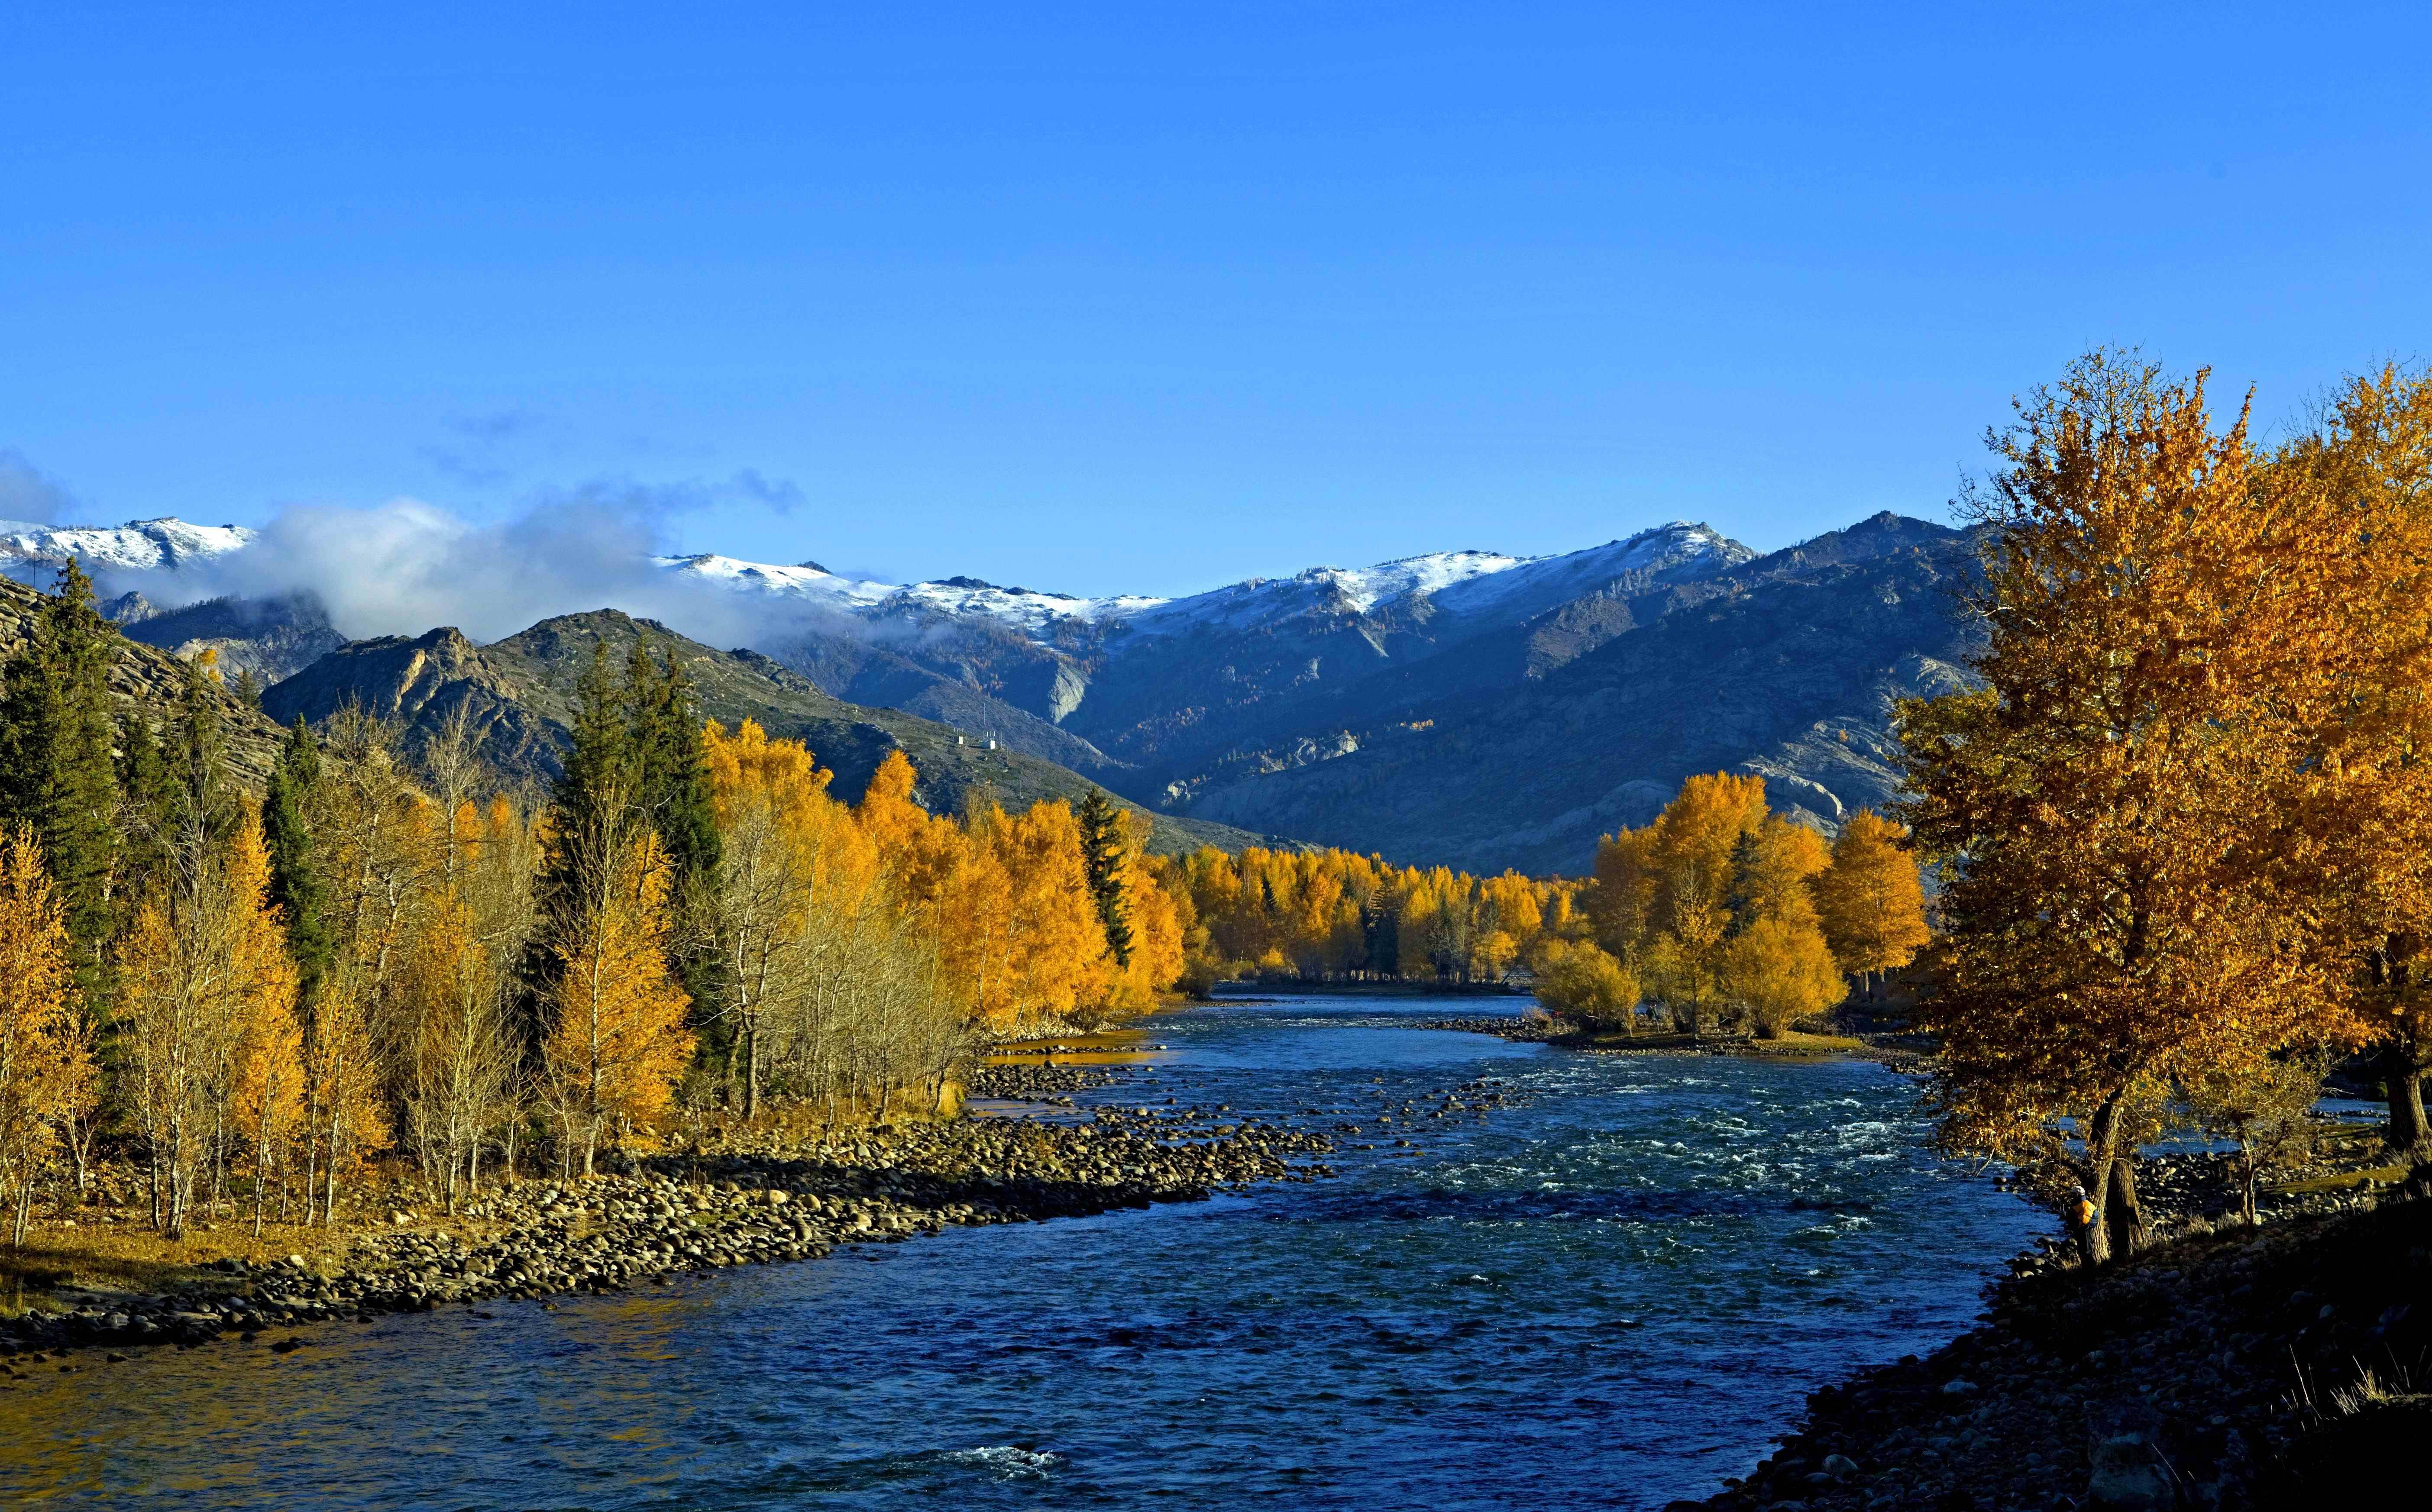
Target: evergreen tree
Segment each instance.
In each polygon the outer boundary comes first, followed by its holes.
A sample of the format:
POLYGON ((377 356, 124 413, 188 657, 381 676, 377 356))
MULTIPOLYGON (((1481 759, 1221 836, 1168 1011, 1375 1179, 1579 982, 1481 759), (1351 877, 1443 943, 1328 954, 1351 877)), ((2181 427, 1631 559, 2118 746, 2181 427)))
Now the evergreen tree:
POLYGON ((573 842, 573 837, 595 831, 602 820, 632 809, 636 797, 636 766, 627 697, 609 667, 605 644, 596 646, 592 662, 577 684, 577 708, 568 752, 551 792, 552 827, 561 848, 573 842))
MULTIPOLYGON (((601 642, 576 687, 576 709, 569 749, 551 790, 546 832, 548 837, 537 902, 541 917, 562 932, 576 927, 571 915, 586 864, 606 865, 631 832, 638 785, 629 699, 610 668, 606 646, 601 642)), ((542 999, 554 990, 558 962, 536 946, 528 974, 542 999)))
POLYGON ((1080 831, 1088 885, 1104 927, 1110 952, 1121 966, 1128 966, 1133 942, 1123 869, 1126 838, 1121 814, 1102 789, 1092 788, 1075 814, 1080 831))
POLYGON ((110 884, 116 861, 115 786, 111 757, 111 699, 106 680, 119 638, 117 630, 96 610, 92 583, 72 559, 60 572, 57 591, 37 612, 29 639, 0 671, 0 823, 29 825, 51 868, 80 989, 93 996, 100 992, 105 945, 111 932, 110 884))
POLYGON ((228 836, 236 810, 226 774, 226 737, 214 678, 208 669, 209 652, 185 663, 183 685, 170 725, 165 759, 167 803, 167 831, 173 859, 190 875, 212 845, 228 836))
POLYGON ((721 1057, 731 1050, 713 917, 722 854, 703 742, 702 720, 690 680, 670 647, 655 664, 645 642, 637 639, 629 658, 627 689, 640 802, 659 838, 661 850, 671 871, 669 950, 677 976, 690 1000, 692 1019, 704 1050, 721 1057))
POLYGON ((628 696, 633 722, 633 740, 641 803, 658 832, 682 891, 687 884, 715 876, 721 849, 704 754, 701 717, 690 680, 670 651, 662 666, 654 666, 647 649, 637 641, 629 671, 628 696))
POLYGON ((306 721, 298 715, 274 764, 263 799, 262 821, 270 859, 269 899, 281 910, 288 945, 297 966, 299 1001, 308 1008, 334 956, 335 939, 328 915, 328 887, 316 865, 309 815, 322 773, 317 745, 306 721))
POLYGON ((116 934, 123 936, 146 891, 156 884, 166 869, 172 809, 165 758, 150 720, 136 710, 122 728, 117 773, 120 857, 116 891, 116 934))

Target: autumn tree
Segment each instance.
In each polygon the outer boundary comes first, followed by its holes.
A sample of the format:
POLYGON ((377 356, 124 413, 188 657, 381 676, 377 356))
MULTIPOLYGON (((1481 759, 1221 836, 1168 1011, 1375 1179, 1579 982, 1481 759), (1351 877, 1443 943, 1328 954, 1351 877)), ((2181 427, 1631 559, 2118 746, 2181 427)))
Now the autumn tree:
POLYGON ((2424 756, 2432 742, 2432 375, 2388 367, 2349 380, 2335 394, 2317 428, 2294 438, 2272 462, 2268 479, 2275 499, 2303 511, 2327 548, 2310 554, 2312 601, 2281 611, 2275 646, 2282 657, 2269 680, 2306 729, 2305 741, 2291 769, 2292 804, 2305 845, 2288 870, 2290 901, 2321 910, 2338 945, 2353 1008, 2374 1041, 2374 1066, 2388 1092, 2390 1145, 2413 1159, 2432 1158, 2432 1127, 2424 1113, 2424 1083, 2432 1064, 2432 765, 2424 756))
POLYGON ((1731 1000, 1746 1008, 1751 1027, 1760 1038, 1777 1038, 1796 1020, 1828 1010, 1845 1000, 1849 987, 1813 918, 1799 918, 1795 912, 1758 914, 1724 946, 1719 969, 1722 990, 1731 1000))
POLYGON ((1913 801, 1904 810, 1922 849, 1945 860, 1948 966, 1923 1017, 1943 1044, 1934 1096, 1948 1144, 2017 1162, 2069 1160, 2066 1119, 2084 1134, 2082 1170, 2102 1203, 2089 1246, 2097 1259, 2137 1249, 2142 1237, 2129 1113, 2159 1088, 2216 1066, 2254 1063, 2294 1039, 2333 1037, 2354 1029, 2332 1006, 2303 916, 2287 909, 2279 796, 2299 753, 2295 732, 2272 704, 2271 641, 2304 576, 2288 568, 2290 521, 2256 485, 2244 416, 2215 429, 2202 377, 2175 383, 2136 359, 2096 352, 2019 406, 2017 424, 1990 438, 2003 469, 1962 504, 1985 531, 1982 580, 1968 596, 1988 636, 1973 663, 1982 689, 1900 707, 1913 801))
POLYGON ((1903 827, 1866 809, 1850 815, 1832 844, 1830 865, 1814 881, 1815 897, 1826 940, 1841 968, 1864 982, 1907 965, 1929 939, 1919 871, 1903 827))
POLYGON ((1592 942, 1568 943, 1555 939, 1542 949, 1536 972, 1536 1000, 1555 1014, 1596 1027, 1616 1027, 1634 1031, 1641 994, 1640 983, 1625 965, 1592 942))
POLYGON ((20 823, 0 850, 0 1202, 8 1214, 12 1245, 23 1248, 33 1194, 76 1115, 96 1100, 97 1075, 89 1028, 78 1010, 72 939, 32 824, 20 823))
POLYGON ((551 924, 548 943, 558 963, 553 1024, 543 1051, 552 1103, 565 1135, 566 1163, 579 1150, 583 1175, 592 1175, 600 1147, 619 1130, 664 1111, 695 1044, 684 1021, 688 1000, 670 972, 665 948, 669 932, 670 868, 654 832, 644 828, 612 849, 594 835, 576 850, 587 860, 572 880, 577 890, 551 924))
POLYGON ((217 837, 198 824, 188 832, 198 852, 178 861, 175 884, 158 888, 142 907, 119 958, 135 1107, 150 1158, 155 1222, 171 1237, 178 1236, 197 1204, 218 1197, 219 1159, 233 1145, 256 1156, 257 1178, 266 1180, 272 1142, 283 1140, 302 1075, 292 1060, 299 1035, 294 1025, 296 978, 277 916, 266 898, 269 865, 256 813, 239 804, 217 837))
POLYGON ((298 1017, 298 974, 277 907, 270 898, 272 866, 258 810, 244 804, 231 826, 221 863, 224 918, 206 923, 224 936, 229 994, 224 1124, 251 1168, 254 1229, 261 1234, 273 1171, 282 1169, 303 1118, 303 1033, 298 1017))

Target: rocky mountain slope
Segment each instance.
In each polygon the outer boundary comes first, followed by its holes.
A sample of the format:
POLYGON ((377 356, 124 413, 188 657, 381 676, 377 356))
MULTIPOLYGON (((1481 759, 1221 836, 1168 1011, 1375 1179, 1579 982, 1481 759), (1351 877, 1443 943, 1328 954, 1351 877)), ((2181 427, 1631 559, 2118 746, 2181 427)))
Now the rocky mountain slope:
MULTIPOLYGON (((1078 801, 1092 785, 1069 769, 902 712, 857 707, 832 697, 807 678, 755 651, 719 651, 676 634, 661 624, 605 610, 548 619, 522 632, 482 647, 448 627, 415 637, 383 637, 351 643, 266 691, 262 709, 279 720, 323 720, 352 700, 403 727, 409 748, 428 738, 464 706, 484 758, 503 775, 537 788, 561 770, 574 715, 576 685, 600 645, 620 672, 634 640, 646 637, 655 652, 678 656, 695 684, 704 714, 732 727, 750 717, 779 736, 802 740, 837 777, 833 791, 847 800, 856 799, 887 752, 904 749, 921 776, 917 797, 935 812, 956 812, 988 796, 1013 809, 1048 798, 1078 801)), ((1150 848, 1165 854, 1213 845, 1234 849, 1265 837, 1194 818, 1156 814, 1150 848)))
POLYGON ((240 671, 251 671, 259 688, 291 676, 346 643, 316 598, 302 594, 270 600, 219 596, 168 611, 158 608, 139 592, 129 592, 102 606, 128 638, 187 658, 210 648, 225 677, 232 680, 240 671))
POLYGON ((1776 809, 1831 831, 1849 811, 1886 803, 1899 784, 1889 722, 1894 698, 1961 688, 1971 637, 1951 594, 1975 563, 1973 538, 1940 527, 1887 515, 1707 579, 1595 596, 1344 685, 1278 700, 1274 714, 1223 748, 1147 770, 1170 806, 1190 814, 1382 851, 1393 859, 1540 871, 1583 871, 1600 833, 1650 819, 1689 774, 1727 768, 1764 774, 1776 809))
MULTIPOLYGON (((143 709, 157 722, 183 694, 185 669, 171 653, 129 640, 121 646, 108 677, 112 693, 127 704, 143 709)), ((262 714, 223 690, 214 694, 221 707, 230 774, 243 785, 258 793, 265 783, 279 746, 280 732, 262 714)), ((30 634, 41 596, 34 589, 0 578, 0 661, 11 656, 30 634)))
MULTIPOLYGON (((1763 558, 1704 526, 1675 522, 1568 555, 1528 559, 1473 549, 1246 581, 1183 598, 1082 598, 961 577, 904 586, 710 555, 659 560, 667 581, 700 593, 703 624, 733 625, 738 595, 750 606, 753 705, 770 686, 839 753, 870 749, 871 731, 940 752, 939 793, 965 791, 970 758, 943 754, 1000 743, 993 781, 1074 786, 1075 772, 1170 818, 1335 843, 1407 860, 1574 871, 1590 864, 1596 834, 1652 814, 1689 773, 1726 767, 1765 774, 1779 807, 1831 831, 1848 811, 1884 802, 1896 784, 1887 716, 1894 697, 1960 686, 1970 640, 1949 590, 1973 568, 1974 541, 1947 528, 1887 513, 1763 558)), ((538 690, 518 648, 544 627, 489 647, 429 637, 365 642, 329 666, 297 667, 333 630, 304 591, 275 606, 221 599, 131 621, 130 633, 175 647, 214 646, 228 664, 298 675, 273 708, 320 707, 320 687, 404 688, 477 651, 482 679, 538 690)), ((83 549, 164 604, 179 582, 205 583, 250 543, 248 532, 154 520, 110 530, 0 526, 0 566, 14 572, 83 549)), ((527 775, 548 770, 562 714, 541 693, 496 693, 498 756, 527 775)), ((859 758, 837 755, 846 784, 859 781, 859 758)))

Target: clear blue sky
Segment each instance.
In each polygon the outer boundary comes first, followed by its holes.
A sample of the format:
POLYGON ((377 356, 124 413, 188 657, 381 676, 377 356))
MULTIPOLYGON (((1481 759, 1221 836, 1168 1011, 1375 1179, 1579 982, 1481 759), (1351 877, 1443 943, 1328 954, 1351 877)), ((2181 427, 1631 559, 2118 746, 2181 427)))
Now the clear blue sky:
POLYGON ((284 506, 418 499, 485 519, 585 486, 639 486, 682 547, 926 577, 959 572, 1072 592, 1185 592, 1242 576, 1454 547, 1560 551, 1684 515, 1769 548, 1883 508, 1936 513, 2008 399, 2089 343, 2138 343, 2175 366, 2204 362, 2286 417, 2345 369, 2426 351, 2432 208, 2425 7, 1620 6, 534 6, 472 8, 15 6, 0 21, 0 439, 22 499, 29 467, 67 492, 69 514, 259 523, 284 506))

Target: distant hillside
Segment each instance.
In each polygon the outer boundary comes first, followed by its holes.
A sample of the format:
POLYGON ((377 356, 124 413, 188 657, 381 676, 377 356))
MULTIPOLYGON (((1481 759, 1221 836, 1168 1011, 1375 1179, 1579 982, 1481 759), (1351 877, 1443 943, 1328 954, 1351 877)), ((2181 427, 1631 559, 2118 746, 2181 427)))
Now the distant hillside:
MULTIPOLYGON (((1975 539, 1938 524, 1885 513, 1764 557, 1707 526, 1676 520, 1561 556, 1523 557, 1466 548, 1244 580, 1174 600, 1129 594, 1086 598, 958 576, 905 585, 707 555, 657 561, 679 610, 697 602, 703 625, 733 626, 744 606, 752 653, 693 648, 711 704, 791 728, 833 762, 849 792, 894 744, 913 751, 943 807, 984 781, 1011 800, 1099 783, 1168 820, 1161 847, 1196 835, 1291 834, 1410 862, 1578 872, 1592 862, 1596 835, 1652 815, 1690 773, 1722 768, 1765 774, 1777 808, 1831 832, 1848 812, 1891 798, 1897 783, 1888 714, 1896 697, 1962 685, 1971 639, 1950 588, 1975 569, 1975 539)), ((414 713, 449 698, 479 698, 496 758, 528 778, 554 769, 574 674, 555 645, 596 616, 570 614, 481 649, 452 631, 365 642, 307 667, 301 658, 335 640, 306 582, 277 603, 213 599, 144 619, 127 603, 131 635, 171 647, 212 646, 228 665, 296 672, 269 708, 327 710, 348 692, 414 713)), ((121 587, 173 604, 228 575, 258 545, 246 531, 154 519, 110 529, 0 525, 0 571, 25 572, 84 552, 121 587)))
POLYGON ((278 599, 216 597, 166 612, 156 607, 140 593, 130 592, 102 606, 128 638, 186 657, 211 648, 225 678, 233 680, 240 670, 251 670, 258 685, 264 687, 289 677, 346 643, 316 598, 302 595, 278 599))
MULTIPOLYGON (((157 722, 165 717, 183 692, 185 673, 182 664, 171 653, 132 641, 123 641, 108 679, 112 692, 128 705, 141 710, 157 722)), ((240 784, 258 794, 265 783, 280 740, 279 730, 260 713, 221 689, 215 693, 227 731, 229 771, 240 784)), ((29 635, 42 596, 17 581, 0 579, 0 660, 13 654, 29 635)))
POLYGON ((1725 768, 1765 775, 1774 808, 1831 832, 1847 813, 1889 802, 1899 783, 1890 721, 1894 698, 1962 688, 1976 632, 1959 617, 1953 587, 1976 569, 1972 535, 1887 514, 1698 581, 1593 596, 1512 627, 1348 682, 1276 700, 1269 717, 1214 753, 1145 770, 1183 813, 1382 852, 1396 860, 1577 873, 1591 865, 1597 835, 1650 819, 1689 774, 1725 768))
MULTIPOLYGON (((834 698, 807 678, 754 651, 721 651, 678 635, 662 625, 605 610, 553 618, 487 647, 478 647, 454 629, 350 643, 265 692, 263 709, 279 720, 328 718, 351 699, 404 725, 410 744, 429 737, 459 706, 468 706, 483 754, 501 773, 537 787, 559 773, 573 720, 576 684, 601 643, 619 670, 637 636, 679 657, 698 690, 703 714, 731 727, 752 717, 778 736, 802 740, 836 776, 834 791, 848 800, 856 798, 889 750, 904 749, 920 773, 919 798, 935 812, 956 812, 984 793, 1013 809, 1048 798, 1077 801, 1092 784, 1066 768, 1019 751, 986 748, 986 739, 900 712, 858 707, 834 698)), ((1230 848, 1272 841, 1245 831, 1191 818, 1152 814, 1152 849, 1167 854, 1210 845, 1230 848)))

